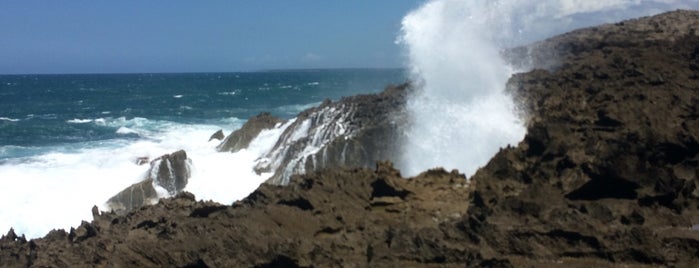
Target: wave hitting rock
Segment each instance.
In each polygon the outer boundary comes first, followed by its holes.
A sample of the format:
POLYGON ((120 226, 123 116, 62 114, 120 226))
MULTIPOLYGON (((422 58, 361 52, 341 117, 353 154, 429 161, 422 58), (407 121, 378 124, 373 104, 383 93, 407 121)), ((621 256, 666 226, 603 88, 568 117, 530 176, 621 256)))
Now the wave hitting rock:
POLYGON ((199 201, 186 192, 124 215, 94 212, 95 219, 69 232, 57 230, 40 239, 27 241, 11 231, 0 239, 0 266, 15 267, 38 266, 141 266, 222 267, 395 266, 426 266, 553 267, 609 267, 621 264, 643 267, 695 265, 699 250, 699 113, 699 11, 676 11, 661 15, 576 31, 540 43, 555 51, 536 50, 536 46, 520 49, 530 55, 556 53, 557 63, 540 62, 541 69, 514 76, 507 87, 528 114, 528 136, 515 147, 504 148, 468 181, 461 174, 436 169, 405 181, 389 163, 379 163, 375 169, 333 168, 290 177, 287 186, 265 184, 245 199, 231 206, 199 201))

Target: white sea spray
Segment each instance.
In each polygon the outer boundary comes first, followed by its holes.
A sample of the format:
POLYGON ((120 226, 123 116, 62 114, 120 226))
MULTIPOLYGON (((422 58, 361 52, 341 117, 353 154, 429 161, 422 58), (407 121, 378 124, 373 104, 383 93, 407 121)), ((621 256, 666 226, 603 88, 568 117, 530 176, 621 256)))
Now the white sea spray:
POLYGON ((646 1, 610 0, 599 1, 557 0, 530 1, 518 0, 472 0, 432 0, 403 17, 402 30, 397 42, 404 46, 411 78, 418 90, 409 97, 407 107, 410 123, 398 165, 405 175, 414 175, 427 169, 441 166, 447 169, 457 169, 469 176, 488 161, 499 149, 508 145, 516 145, 525 135, 525 125, 515 112, 516 105, 504 90, 508 80, 515 71, 526 71, 527 66, 519 66, 520 70, 513 69, 501 56, 503 49, 525 44, 579 27, 621 20, 627 18, 658 13, 665 10, 696 6, 698 1, 683 1, 652 0, 646 1))

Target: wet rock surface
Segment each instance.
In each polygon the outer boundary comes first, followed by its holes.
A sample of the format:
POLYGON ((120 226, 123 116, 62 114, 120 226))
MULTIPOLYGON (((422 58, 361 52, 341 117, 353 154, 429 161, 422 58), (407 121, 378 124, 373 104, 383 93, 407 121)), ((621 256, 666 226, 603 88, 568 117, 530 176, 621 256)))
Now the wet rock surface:
POLYGON ((409 84, 386 87, 382 93, 347 97, 336 102, 326 101, 319 106, 302 112, 284 131, 272 150, 262 157, 255 168, 256 172, 271 172, 275 173, 267 181, 268 183, 286 185, 292 175, 324 169, 349 166, 364 167, 372 167, 376 162, 390 159, 398 153, 405 124, 404 106, 410 89, 409 84))
POLYGON ((264 184, 247 198, 230 206, 209 202, 196 202, 194 196, 185 192, 174 198, 162 199, 157 205, 144 207, 124 216, 108 213, 97 214, 91 223, 85 223, 71 232, 55 231, 46 237, 28 242, 5 237, 0 244, 0 266, 93 266, 108 265, 122 267, 181 267, 190 265, 200 267, 274 267, 370 265, 391 265, 399 261, 408 264, 448 261, 461 262, 476 258, 450 234, 440 231, 443 225, 463 215, 467 209, 468 189, 463 175, 435 170, 411 180, 405 180, 389 163, 382 163, 375 169, 340 169, 293 177, 288 187, 264 184))
POLYGON ((581 44, 572 41, 554 51, 560 60, 555 66, 541 63, 541 69, 514 76, 507 85, 528 116, 528 134, 518 146, 504 148, 468 181, 459 173, 433 169, 407 181, 389 163, 380 163, 374 168, 333 168, 291 177, 287 186, 264 184, 246 198, 232 205, 198 201, 186 192, 124 215, 92 211, 95 219, 68 232, 57 230, 40 239, 27 241, 11 231, 0 239, 0 267, 52 266, 179 267, 383 267, 387 266, 586 267, 654 267, 663 266, 696 267, 699 257, 699 191, 697 187, 699 171, 699 38, 693 29, 699 28, 699 12, 679 11, 622 23, 581 30, 543 42, 551 45, 568 40, 588 40, 581 44))
MULTIPOLYGON (((279 118, 273 116, 269 113, 263 113, 251 118, 239 129, 234 131, 224 139, 223 137, 219 138, 224 140, 217 147, 218 152, 236 152, 248 147, 253 139, 263 130, 272 128, 277 124, 283 121, 279 118)), ((216 136, 218 132, 211 137, 216 136)), ((221 134, 219 137, 223 135, 221 130, 221 134)))
POLYGON ((141 181, 130 186, 123 190, 107 201, 108 209, 123 214, 142 206, 156 203, 159 197, 155 187, 161 187, 171 196, 181 192, 185 187, 191 175, 190 166, 190 161, 185 151, 181 150, 173 153, 164 155, 155 159, 150 162, 150 168, 145 178, 141 181))

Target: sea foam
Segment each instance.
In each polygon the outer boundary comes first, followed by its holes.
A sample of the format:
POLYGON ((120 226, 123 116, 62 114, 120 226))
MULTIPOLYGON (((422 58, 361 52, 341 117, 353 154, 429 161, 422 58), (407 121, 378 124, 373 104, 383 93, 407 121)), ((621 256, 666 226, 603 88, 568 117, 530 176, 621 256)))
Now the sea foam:
POLYGON ((214 150, 219 141, 208 141, 211 134, 223 126, 226 133, 240 127, 244 121, 235 118, 219 120, 216 124, 181 124, 167 121, 142 118, 101 118, 90 123, 116 128, 123 132, 135 131, 143 138, 136 140, 113 140, 92 142, 55 148, 49 152, 27 157, 20 161, 7 160, 5 164, 0 164, 0 178, 12 178, 3 181, 4 194, 0 196, 0 230, 7 230, 11 227, 30 238, 41 237, 54 228, 69 229, 80 224, 81 220, 91 220, 91 206, 96 205, 102 210, 108 209, 104 202, 115 194, 146 176, 149 165, 136 165, 136 159, 143 157, 153 159, 183 148, 192 160, 192 176, 185 190, 193 193, 199 200, 210 200, 228 204, 247 196, 272 174, 254 174, 253 169, 255 162, 261 155, 272 147, 283 130, 281 125, 274 129, 264 131, 253 141, 248 149, 235 153, 219 153, 214 150))

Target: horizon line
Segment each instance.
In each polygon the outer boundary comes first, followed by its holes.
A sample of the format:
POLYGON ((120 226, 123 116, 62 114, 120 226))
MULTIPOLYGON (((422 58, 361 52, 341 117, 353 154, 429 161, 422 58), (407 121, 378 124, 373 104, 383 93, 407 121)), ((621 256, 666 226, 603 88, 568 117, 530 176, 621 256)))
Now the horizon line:
POLYGON ((238 71, 193 71, 189 72, 179 71, 147 72, 77 72, 55 73, 40 73, 42 72, 34 73, 0 73, 0 76, 45 75, 111 75, 156 74, 212 74, 235 73, 247 73, 270 72, 293 72, 312 71, 335 70, 407 70, 407 67, 331 67, 327 68, 273 68, 238 71))

